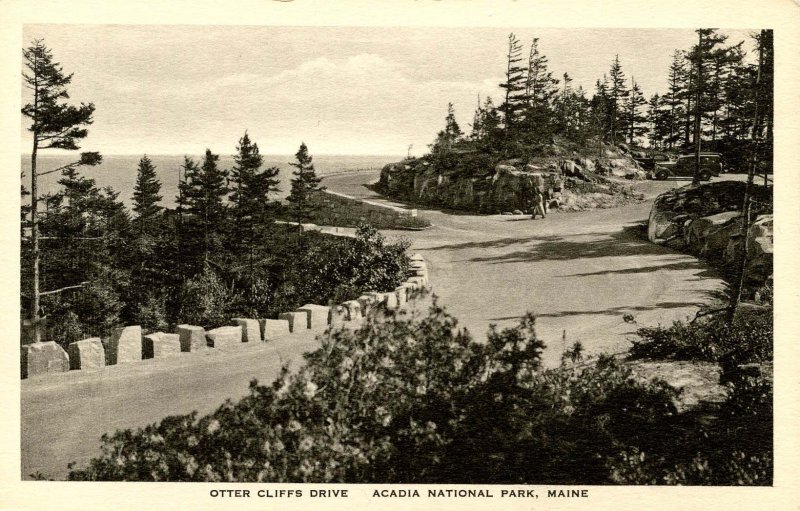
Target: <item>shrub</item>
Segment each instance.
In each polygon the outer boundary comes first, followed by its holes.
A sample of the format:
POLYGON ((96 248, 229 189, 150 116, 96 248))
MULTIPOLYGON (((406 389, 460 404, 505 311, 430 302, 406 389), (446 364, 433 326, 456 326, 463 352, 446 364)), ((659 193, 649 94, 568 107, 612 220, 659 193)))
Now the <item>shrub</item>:
POLYGON ((669 327, 640 328, 637 333, 640 339, 634 340, 630 352, 631 358, 667 359, 676 360, 695 360, 721 362, 732 358, 738 363, 771 361, 773 354, 773 321, 771 307, 751 311, 741 310, 731 326, 720 316, 702 318, 692 323, 677 321, 669 327))
POLYGON ((474 341, 436 302, 423 317, 392 316, 370 321, 356 331, 341 330, 324 339, 321 348, 307 356, 307 363, 293 376, 286 371, 268 387, 252 382, 249 395, 237 403, 227 402, 211 415, 199 417, 196 413, 169 418, 136 431, 127 430, 103 437, 102 453, 84 469, 71 471, 72 480, 253 481, 427 483, 447 482, 522 483, 538 482, 595 484, 613 482, 613 467, 608 462, 627 450, 670 452, 666 436, 675 421, 674 391, 661 382, 640 382, 618 361, 605 357, 598 362, 543 370, 539 362, 544 343, 536 337, 534 317, 526 316, 518 326, 500 331, 492 329, 485 344, 474 341))
POLYGON ((220 278, 209 265, 206 265, 201 273, 186 282, 181 291, 182 295, 180 315, 181 320, 186 323, 205 326, 216 326, 227 323, 229 306, 233 300, 233 293, 225 285, 220 278))

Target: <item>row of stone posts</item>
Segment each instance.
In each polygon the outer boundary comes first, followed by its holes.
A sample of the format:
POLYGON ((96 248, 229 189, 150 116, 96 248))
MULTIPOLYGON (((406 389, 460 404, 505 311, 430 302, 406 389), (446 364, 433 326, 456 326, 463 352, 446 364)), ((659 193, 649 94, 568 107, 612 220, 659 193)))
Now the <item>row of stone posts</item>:
POLYGON ((342 328, 346 322, 360 321, 378 306, 393 310, 403 307, 420 290, 429 288, 427 265, 421 255, 415 253, 410 259, 410 274, 405 282, 392 291, 365 293, 357 298, 332 307, 314 304, 306 304, 295 311, 281 313, 277 319, 263 319, 233 318, 234 325, 224 326, 208 330, 201 326, 182 324, 177 326, 175 333, 157 332, 144 335, 140 326, 128 326, 116 329, 108 339, 91 338, 71 343, 66 351, 54 341, 21 345, 21 372, 22 378, 79 370, 84 371, 102 368, 106 366, 123 365, 147 359, 160 359, 179 355, 183 353, 203 351, 211 349, 223 351, 247 343, 268 342, 292 334, 308 331, 321 333, 329 328, 342 328))

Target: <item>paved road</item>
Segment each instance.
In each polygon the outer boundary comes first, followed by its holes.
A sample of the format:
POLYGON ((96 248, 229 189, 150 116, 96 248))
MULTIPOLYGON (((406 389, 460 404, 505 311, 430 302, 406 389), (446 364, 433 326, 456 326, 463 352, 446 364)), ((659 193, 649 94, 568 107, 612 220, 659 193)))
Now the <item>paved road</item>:
MULTIPOLYGON (((646 242, 641 238, 637 227, 648 216, 649 202, 624 208, 573 213, 553 213, 543 220, 532 221, 522 217, 455 215, 434 211, 423 212, 436 226, 421 232, 389 232, 408 237, 428 261, 434 289, 445 306, 475 335, 482 337, 490 324, 512 325, 527 311, 536 312, 538 333, 551 347, 544 353, 547 363, 556 363, 563 349, 562 332, 566 331, 567 344, 580 339, 589 352, 617 352, 625 349, 636 326, 623 322, 622 315, 631 312, 639 324, 667 323, 693 314, 697 306, 723 287, 718 275, 696 259, 646 242)), ((282 362, 301 363, 302 353, 318 346, 312 335, 293 335, 273 343, 241 347, 230 353, 188 354, 165 362, 142 361, 127 367, 110 367, 91 374, 67 373, 50 378, 22 381, 22 477, 38 471, 51 478, 65 478, 68 462, 77 461, 80 467, 99 452, 99 436, 120 428, 137 428, 175 414, 212 411, 226 399, 237 399, 246 394, 249 381, 254 377, 265 383, 275 378, 282 362)), ((361 185, 375 179, 375 173, 328 177, 324 183, 331 189, 363 198, 375 195, 361 185)), ((642 185, 649 196, 682 182, 648 183, 642 185)))
MULTIPOLYGON (((698 305, 707 301, 724 287, 719 275, 696 258, 647 242, 642 236, 641 225, 648 217, 651 201, 621 208, 570 213, 555 212, 543 219, 531 220, 527 217, 495 215, 487 216, 452 214, 429 210, 419 212, 431 220, 435 227, 419 232, 389 232, 413 240, 412 250, 422 253, 428 262, 432 283, 441 302, 476 336, 484 336, 490 324, 510 326, 529 310, 537 315, 537 332, 551 348, 545 353, 547 363, 557 362, 563 349, 562 335, 566 332, 566 345, 579 339, 589 352, 617 352, 625 350, 637 326, 623 321, 623 314, 631 313, 639 325, 667 324, 694 314, 698 305)), ((357 197, 381 200, 379 196, 362 185, 377 180, 377 172, 328 177, 324 183, 331 190, 357 197)), ((651 197, 688 181, 671 180, 664 182, 643 182, 638 185, 645 195, 651 197)))

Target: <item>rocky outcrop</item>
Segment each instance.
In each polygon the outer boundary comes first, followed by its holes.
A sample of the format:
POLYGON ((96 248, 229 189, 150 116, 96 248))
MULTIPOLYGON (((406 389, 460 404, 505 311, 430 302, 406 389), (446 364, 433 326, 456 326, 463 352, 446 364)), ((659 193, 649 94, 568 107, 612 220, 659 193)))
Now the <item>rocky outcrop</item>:
POLYGON ((602 195, 614 195, 619 191, 612 188, 587 190, 571 184, 579 182, 606 184, 611 182, 603 176, 633 179, 645 179, 645 174, 632 157, 612 148, 609 157, 591 158, 584 156, 575 156, 571 158, 553 157, 520 158, 497 161, 486 155, 478 154, 453 155, 453 161, 446 163, 438 162, 429 156, 386 165, 382 170, 379 184, 380 192, 398 199, 440 207, 489 213, 497 213, 529 210, 534 188, 549 190, 554 199, 554 206, 559 207, 565 202, 571 202, 565 209, 586 209, 596 207, 610 207, 619 203, 607 201, 563 201, 557 200, 566 189, 572 188, 575 195, 597 192, 602 195))
MULTIPOLYGON (((652 206, 648 224, 648 237, 651 242, 663 244, 679 249, 686 248, 688 226, 697 219, 741 210, 746 183, 736 181, 720 181, 711 183, 684 186, 659 195, 652 206)), ((760 186, 753 186, 754 205, 751 211, 754 217, 764 214, 771 214, 771 192, 760 186)), ((715 220, 718 225, 721 218, 715 220)))
MULTIPOLYGON (((741 207, 744 197, 745 183, 732 181, 721 181, 713 183, 688 186, 670 191, 657 197, 652 207, 648 223, 648 237, 650 241, 690 253, 707 260, 715 266, 725 269, 735 269, 742 250, 742 224, 741 207)), ((747 286, 752 289, 760 288, 771 278, 773 266, 773 217, 771 213, 771 195, 769 190, 755 185, 752 190, 753 203, 751 207, 752 222, 747 234, 748 248, 748 258, 745 276, 747 286)))

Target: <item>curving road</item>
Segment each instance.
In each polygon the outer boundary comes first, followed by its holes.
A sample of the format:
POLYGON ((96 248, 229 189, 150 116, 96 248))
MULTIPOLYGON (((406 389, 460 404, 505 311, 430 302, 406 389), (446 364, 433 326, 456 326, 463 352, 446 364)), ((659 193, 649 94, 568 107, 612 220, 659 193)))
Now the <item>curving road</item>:
MULTIPOLYGON (((587 352, 617 352, 626 350, 638 325, 666 324, 694 315, 699 305, 708 301, 725 287, 719 274, 695 258, 648 242, 642 236, 641 226, 648 217, 651 201, 621 208, 571 213, 554 212, 543 219, 530 220, 528 216, 478 215, 451 214, 433 210, 419 211, 435 225, 424 232, 386 231, 391 235, 407 237, 412 241, 412 250, 422 253, 427 260, 434 290, 444 305, 475 335, 484 336, 490 324, 510 326, 529 310, 537 315, 537 333, 550 347, 545 353, 545 362, 557 363, 564 346, 580 340, 587 352), (634 316, 636 325, 622 320, 626 312, 634 316)), ((379 201, 384 200, 363 185, 377 180, 378 172, 331 176, 323 182, 330 190, 356 197, 379 201)), ((646 196, 651 197, 669 188, 686 184, 682 181, 650 182, 638 184, 646 196)))
MULTIPOLYGON (((708 300, 724 286, 718 275, 696 259, 649 243, 641 238, 637 226, 648 217, 649 202, 624 208, 573 213, 553 213, 543 220, 530 221, 527 217, 456 215, 435 211, 424 211, 436 226, 422 232, 395 231, 388 234, 411 238, 413 250, 423 253, 428 263, 434 290, 442 302, 475 336, 483 336, 490 324, 513 325, 527 310, 536 313, 538 334, 551 347, 544 354, 546 364, 557 363, 565 345, 580 339, 588 352, 617 352, 626 349, 637 325, 623 322, 623 315, 630 312, 639 324, 667 323, 693 314, 699 304, 708 300)), ((99 437, 120 428, 138 428, 172 415, 196 411, 210 413, 226 399, 238 399, 245 395, 252 377, 266 384, 276 378, 283 363, 302 364, 302 354, 319 346, 312 332, 290 335, 269 343, 244 344, 230 352, 203 352, 159 361, 147 360, 124 366, 104 368, 94 372, 69 372, 21 382, 21 476, 25 478, 36 472, 59 480, 67 477, 67 463, 75 461, 82 466, 99 453, 99 437)), ((358 197, 382 200, 362 185, 378 178, 376 172, 325 178, 327 188, 358 197)), ((639 184, 650 196, 677 183, 649 182, 639 184)))

